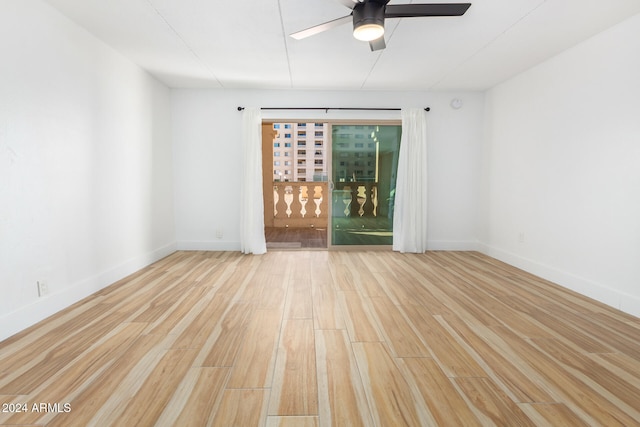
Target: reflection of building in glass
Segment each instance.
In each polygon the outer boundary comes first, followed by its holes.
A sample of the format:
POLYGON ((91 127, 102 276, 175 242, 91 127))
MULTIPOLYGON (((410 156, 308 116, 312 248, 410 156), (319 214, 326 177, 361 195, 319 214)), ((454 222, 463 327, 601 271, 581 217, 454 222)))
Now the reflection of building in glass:
MULTIPOLYGON (((401 135, 401 126, 395 125, 333 125, 332 130, 332 178, 336 189, 353 192, 354 188, 352 182, 357 183, 358 198, 365 200, 369 196, 368 192, 373 192, 372 199, 378 215, 391 217, 395 194, 395 185, 397 173, 397 166, 401 135)), ((352 209, 352 216, 357 213, 352 209)), ((351 207, 355 209, 352 201, 351 207)))
POLYGON ((274 123, 273 128, 276 132, 273 142, 273 181, 327 181, 327 159, 326 155, 328 124, 324 123, 274 123))
POLYGON ((337 181, 377 181, 376 167, 377 165, 377 146, 375 138, 377 126, 371 125, 353 125, 351 126, 341 126, 335 129, 332 136, 334 155, 333 164, 334 176, 337 181))

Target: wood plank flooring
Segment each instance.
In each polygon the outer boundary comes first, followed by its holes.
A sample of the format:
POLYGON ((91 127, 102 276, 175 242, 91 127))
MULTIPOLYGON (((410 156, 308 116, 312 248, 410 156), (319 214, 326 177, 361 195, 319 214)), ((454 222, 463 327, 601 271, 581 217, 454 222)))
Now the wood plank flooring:
POLYGON ((422 255, 382 252, 275 251, 258 257, 231 252, 178 252, 122 280, 0 344, 0 425, 77 426, 350 426, 640 426, 640 320, 475 252, 432 252, 422 255))

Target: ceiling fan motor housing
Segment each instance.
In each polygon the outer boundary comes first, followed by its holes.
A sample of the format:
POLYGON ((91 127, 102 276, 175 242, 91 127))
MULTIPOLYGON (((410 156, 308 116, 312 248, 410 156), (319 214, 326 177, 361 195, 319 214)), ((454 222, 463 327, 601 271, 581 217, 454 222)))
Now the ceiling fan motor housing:
POLYGON ((374 1, 368 1, 356 4, 353 10, 353 29, 366 25, 376 25, 384 27, 385 5, 374 1))

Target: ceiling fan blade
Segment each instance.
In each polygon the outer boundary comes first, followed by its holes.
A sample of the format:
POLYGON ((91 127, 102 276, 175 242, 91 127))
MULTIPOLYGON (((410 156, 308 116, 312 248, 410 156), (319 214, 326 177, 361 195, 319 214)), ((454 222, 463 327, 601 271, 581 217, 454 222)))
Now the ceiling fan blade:
POLYGON ((382 36, 377 39, 370 41, 369 44, 371 51, 375 51, 384 49, 386 48, 386 44, 384 38, 384 36, 382 36))
POLYGON ((294 33, 290 34, 291 37, 298 40, 306 38, 328 30, 352 21, 352 15, 348 15, 343 17, 314 26, 294 33))
POLYGON ((342 4, 350 9, 352 9, 354 8, 356 4, 360 3, 360 1, 356 0, 335 0, 338 2, 342 4))
POLYGON ((430 16, 460 16, 464 14, 471 5, 471 3, 442 3, 438 4, 412 4, 386 5, 385 18, 423 17, 430 16))

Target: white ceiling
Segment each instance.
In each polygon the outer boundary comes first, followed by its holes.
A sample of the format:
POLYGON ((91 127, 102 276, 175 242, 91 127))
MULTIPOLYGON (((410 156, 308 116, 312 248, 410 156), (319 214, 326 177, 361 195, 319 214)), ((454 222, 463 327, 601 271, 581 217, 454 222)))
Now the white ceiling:
MULTIPOLYGON (((451 17, 388 19, 385 24, 387 49, 371 53, 367 43, 354 40, 350 23, 304 40, 294 40, 288 34, 350 13, 349 9, 334 0, 47 0, 51 5, 151 73, 171 88, 210 88, 416 90, 485 90, 534 65, 627 18, 640 12, 640 0, 471 0, 472 5, 463 17, 451 17)), ((391 0, 390 4, 427 3, 427 0, 391 0)), ((457 1, 435 0, 440 3, 457 1)))

